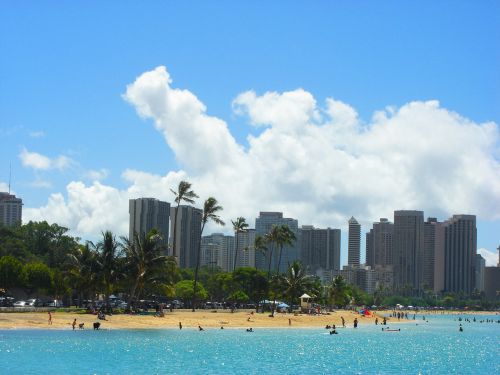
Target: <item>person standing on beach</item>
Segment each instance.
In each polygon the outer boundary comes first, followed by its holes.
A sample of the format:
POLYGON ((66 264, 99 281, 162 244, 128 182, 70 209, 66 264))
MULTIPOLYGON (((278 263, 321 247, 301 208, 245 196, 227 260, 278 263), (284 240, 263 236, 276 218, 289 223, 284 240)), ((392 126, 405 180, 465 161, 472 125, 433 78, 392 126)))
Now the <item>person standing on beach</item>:
POLYGON ((182 324, 183 323, 179 322, 179 329, 182 330, 182 324))
POLYGON ((75 318, 72 324, 72 328, 74 331, 77 323, 77 319, 75 318))
POLYGON ((375 321, 375 325, 378 325, 378 318, 376 318, 375 321))
POLYGON ((345 329, 345 318, 344 320, 343 316, 341 316, 342 325, 345 329))
POLYGON ((290 318, 288 319, 289 325, 290 327, 291 325, 291 319, 290 318))
POLYGON ((52 316, 50 311, 48 311, 48 325, 52 325, 52 316))
POLYGON ((357 318, 355 318, 353 324, 354 322, 354 328, 357 328, 358 324, 358 322, 357 318))

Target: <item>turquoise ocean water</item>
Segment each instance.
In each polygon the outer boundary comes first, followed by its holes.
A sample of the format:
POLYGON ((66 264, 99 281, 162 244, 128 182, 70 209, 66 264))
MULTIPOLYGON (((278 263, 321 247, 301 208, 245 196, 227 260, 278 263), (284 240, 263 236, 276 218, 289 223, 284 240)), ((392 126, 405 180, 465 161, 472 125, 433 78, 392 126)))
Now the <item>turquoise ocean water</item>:
POLYGON ((429 323, 422 322, 422 317, 417 315, 417 320, 390 327, 401 328, 401 332, 382 332, 380 326, 361 324, 358 329, 338 329, 339 335, 330 335, 326 329, 257 329, 251 334, 242 329, 208 329, 202 332, 186 328, 181 331, 172 329, 160 330, 0 330, 0 374, 227 374, 352 374, 500 374, 500 324, 496 322, 500 315, 487 317, 496 323, 476 323, 461 322, 465 332, 458 332, 457 316, 427 316, 429 323))

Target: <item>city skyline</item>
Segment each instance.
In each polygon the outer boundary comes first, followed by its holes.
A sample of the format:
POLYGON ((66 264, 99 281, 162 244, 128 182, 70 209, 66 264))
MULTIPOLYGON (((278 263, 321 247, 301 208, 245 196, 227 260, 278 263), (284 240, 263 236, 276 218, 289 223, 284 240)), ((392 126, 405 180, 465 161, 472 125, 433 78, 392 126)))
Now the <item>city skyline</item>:
MULTIPOLYGON (((451 8, 443 4, 408 4, 398 7, 388 4, 290 4, 287 10, 277 4, 249 5, 225 3, 221 6, 196 5, 204 10, 193 15, 190 4, 155 4, 154 14, 135 4, 122 4, 119 10, 107 4, 82 6, 24 3, 0 4, 0 19, 2 88, 0 92, 0 191, 8 191, 9 167, 12 163, 12 193, 23 199, 23 217, 27 220, 45 220, 69 227, 74 235, 92 240, 107 228, 119 234, 128 234, 128 199, 150 196, 172 203, 170 191, 182 179, 189 180, 200 197, 197 206, 209 196, 215 196, 223 208, 223 220, 244 216, 251 223, 262 209, 281 212, 318 228, 339 227, 346 240, 347 217, 357 217, 364 233, 380 217, 391 217, 393 210, 421 209, 429 216, 445 219, 457 213, 477 215, 478 249, 490 261, 496 257, 500 228, 500 190, 498 76, 495 47, 500 34, 498 17, 500 5, 491 3, 465 4, 451 8), (126 26, 147 16, 140 33, 126 26), (233 15, 245 13, 245 22, 233 15)), ((232 233, 229 227, 207 228, 207 232, 232 233)))

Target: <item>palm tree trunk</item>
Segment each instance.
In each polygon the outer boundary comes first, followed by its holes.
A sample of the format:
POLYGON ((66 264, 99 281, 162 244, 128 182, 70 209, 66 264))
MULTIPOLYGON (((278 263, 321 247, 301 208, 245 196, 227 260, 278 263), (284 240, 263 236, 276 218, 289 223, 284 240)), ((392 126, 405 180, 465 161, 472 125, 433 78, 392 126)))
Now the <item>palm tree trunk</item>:
POLYGON ((131 305, 131 303, 135 295, 135 293, 139 283, 139 279, 136 279, 136 280, 130 294, 128 301, 128 309, 130 309, 131 305))
POLYGON ((202 234, 204 229, 205 223, 203 223, 201 228, 199 241, 197 259, 194 277, 193 289, 192 306, 192 312, 195 312, 196 295, 197 289, 198 274, 199 270, 201 253, 201 246, 202 234))
POLYGON ((173 241, 172 254, 178 265, 179 265, 179 258, 178 260, 176 256, 176 252, 177 232, 177 221, 180 202, 179 202, 176 208, 175 214, 174 217, 174 226, 173 241))
POLYGON ((234 262, 233 273, 236 269, 237 260, 238 248, 238 233, 236 230, 235 235, 235 247, 234 262))
POLYGON ((278 273, 280 273, 280 266, 282 255, 283 246, 281 244, 279 253, 278 266, 278 273))

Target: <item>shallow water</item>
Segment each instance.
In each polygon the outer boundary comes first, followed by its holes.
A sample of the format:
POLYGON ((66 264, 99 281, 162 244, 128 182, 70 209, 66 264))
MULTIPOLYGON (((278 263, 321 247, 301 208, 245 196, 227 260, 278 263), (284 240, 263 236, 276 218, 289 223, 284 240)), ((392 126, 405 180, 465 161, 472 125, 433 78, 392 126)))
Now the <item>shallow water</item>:
MULTIPOLYGON (((0 374, 37 374, 41 373, 64 374, 258 374, 266 373, 295 374, 329 374, 333 373, 380 374, 500 374, 500 323, 473 323, 461 322, 465 332, 458 332, 459 323, 456 316, 427 316, 428 324, 417 314, 417 320, 402 324, 393 324, 391 328, 401 328, 401 332, 382 332, 380 326, 360 324, 358 329, 338 329, 339 335, 329 335, 327 329, 257 329, 251 334, 242 329, 208 329, 201 333, 193 329, 169 330, 0 330, 0 374)), ((496 321, 500 319, 499 315, 488 317, 496 321)))

